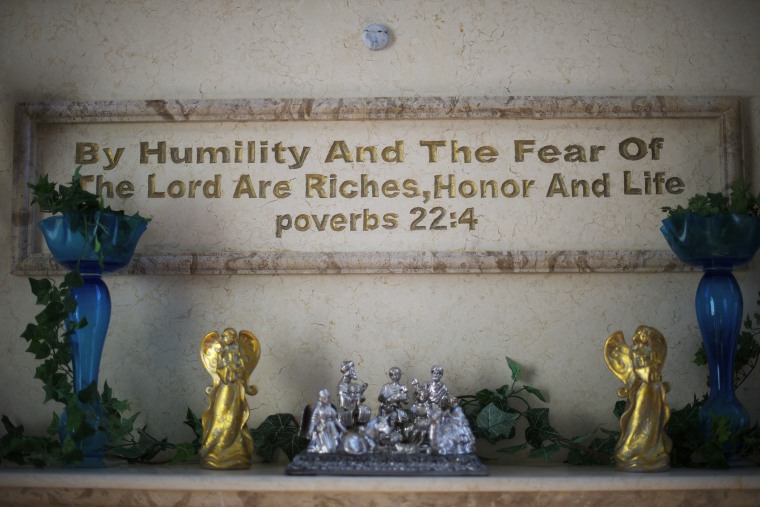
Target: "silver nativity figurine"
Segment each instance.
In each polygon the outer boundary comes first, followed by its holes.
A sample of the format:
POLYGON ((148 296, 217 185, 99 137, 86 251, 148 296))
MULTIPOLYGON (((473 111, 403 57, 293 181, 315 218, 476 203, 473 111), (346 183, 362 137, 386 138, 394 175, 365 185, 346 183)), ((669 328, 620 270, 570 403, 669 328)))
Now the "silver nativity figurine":
POLYGON ((378 395, 379 409, 374 418, 364 396, 368 385, 359 381, 354 361, 343 361, 340 366, 342 376, 337 385, 337 406, 332 404, 329 389, 320 389, 315 405, 306 407, 302 422, 302 431, 309 441, 308 447, 288 466, 287 474, 402 475, 410 472, 425 475, 486 475, 486 470, 475 455, 475 439, 463 411, 442 380, 444 369, 438 365, 431 367, 431 380, 421 384, 416 378, 411 381, 412 393, 401 381, 401 369, 393 366, 388 372, 389 382, 383 385, 378 395))

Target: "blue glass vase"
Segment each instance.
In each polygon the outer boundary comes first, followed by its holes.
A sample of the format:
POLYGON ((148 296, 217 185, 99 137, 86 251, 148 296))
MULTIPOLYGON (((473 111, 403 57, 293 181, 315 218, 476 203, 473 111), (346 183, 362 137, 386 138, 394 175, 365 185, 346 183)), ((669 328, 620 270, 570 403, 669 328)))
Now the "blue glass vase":
MULTIPOLYGON (((86 317, 87 325, 79 329, 74 329, 69 337, 75 392, 79 393, 92 384, 97 388, 99 367, 111 314, 111 303, 109 291, 101 275, 122 269, 130 262, 139 239, 147 226, 147 221, 141 217, 119 215, 106 210, 89 214, 71 214, 55 215, 41 221, 38 225, 53 256, 59 264, 71 270, 79 268, 83 281, 81 286, 71 288, 71 293, 77 304, 76 310, 69 315, 69 321, 77 322, 86 317)), ((62 442, 70 435, 85 456, 79 466, 90 467, 103 467, 103 455, 109 440, 106 417, 100 405, 99 396, 95 396, 90 402, 78 402, 85 415, 85 420, 91 428, 95 428, 94 434, 82 437, 78 436, 75 428, 69 428, 66 409, 59 418, 59 437, 62 442)))
MULTIPOLYGON (((661 230, 673 252, 685 263, 703 269, 703 275, 697 289, 695 302, 697 318, 701 333, 708 362, 710 381, 710 393, 699 414, 700 433, 705 442, 712 436, 715 422, 719 418, 727 419, 731 433, 750 426, 749 414, 735 395, 733 385, 735 354, 742 321, 743 301, 740 288, 732 272, 733 268, 748 263, 760 246, 760 217, 728 214, 705 217, 689 214, 684 214, 663 220, 661 230)), ((728 448, 723 451, 729 458, 736 457, 737 448, 728 448)))

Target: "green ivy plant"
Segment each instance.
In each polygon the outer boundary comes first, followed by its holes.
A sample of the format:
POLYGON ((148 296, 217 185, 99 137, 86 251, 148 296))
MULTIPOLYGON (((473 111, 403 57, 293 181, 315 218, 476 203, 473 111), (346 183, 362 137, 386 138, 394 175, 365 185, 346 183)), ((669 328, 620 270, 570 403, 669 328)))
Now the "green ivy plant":
POLYGON ((671 455, 671 464, 672 468, 687 467, 697 467, 713 469, 724 469, 729 467, 729 461, 724 451, 727 447, 739 449, 739 453, 743 458, 748 458, 760 452, 760 429, 757 424, 734 433, 730 431, 728 418, 717 418, 713 423, 713 431, 709 441, 701 441, 698 418, 700 409, 706 400, 706 395, 699 399, 695 396, 693 401, 680 409, 671 411, 671 418, 665 430, 673 442, 673 449, 671 455))
MULTIPOLYGON (((568 451, 567 461, 576 464, 610 464, 619 432, 601 429, 582 435, 570 437, 564 437, 550 424, 548 407, 533 408, 529 400, 533 398, 546 404, 546 400, 540 390, 531 386, 517 384, 522 368, 516 361, 507 356, 506 361, 511 374, 511 381, 495 390, 483 389, 472 395, 459 396, 459 402, 465 413, 476 437, 484 439, 492 444, 514 439, 517 435, 517 426, 520 421, 525 423, 524 442, 495 450, 502 453, 514 453, 529 449, 528 457, 539 458, 547 461, 554 455, 564 449, 568 451), (597 433, 601 434, 592 439, 597 433)), ((614 411, 618 417, 622 412, 624 401, 616 403, 614 411)))
POLYGON ((106 210, 119 214, 124 215, 124 211, 117 211, 105 207, 102 197, 87 191, 82 184, 82 177, 80 173, 81 165, 75 169, 70 185, 59 185, 50 181, 47 174, 40 177, 36 183, 28 183, 28 187, 33 191, 32 205, 38 205, 41 211, 52 214, 67 213, 86 215, 97 211, 106 210))
POLYGON ((728 196, 721 193, 696 194, 689 199, 686 207, 679 205, 675 208, 667 206, 661 208, 670 217, 686 214, 693 214, 701 216, 711 216, 723 214, 737 214, 755 216, 760 216, 760 193, 756 196, 752 194, 749 184, 742 178, 732 183, 728 196))
MULTIPOLYGON (((88 325, 86 318, 76 321, 69 320, 77 305, 70 289, 83 285, 83 281, 78 268, 66 274, 60 285, 50 278, 29 278, 32 293, 43 308, 21 334, 28 344, 27 351, 42 363, 36 368, 34 377, 42 382, 45 395, 44 402, 53 401, 63 404, 67 411, 67 435, 61 443, 55 436, 58 432, 58 415, 54 414, 46 436, 31 436, 26 434, 23 425, 16 425, 4 414, 1 419, 7 433, 0 440, 0 462, 6 460, 22 465, 29 463, 38 467, 53 463, 73 464, 84 458, 74 441, 86 437, 99 429, 107 431, 110 439, 106 452, 106 456, 122 458, 130 462, 149 462, 164 450, 175 450, 178 460, 191 455, 192 444, 172 444, 165 439, 159 440, 148 433, 146 427, 134 428, 139 412, 125 417, 130 403, 115 397, 109 385, 105 381, 102 392, 98 392, 98 386, 93 383, 75 394, 69 339, 73 332, 88 325), (98 397, 105 416, 101 428, 93 428, 87 421, 82 405, 93 402, 98 397)), ((33 193, 32 204, 37 204, 44 213, 68 213, 73 228, 89 230, 89 219, 93 212, 105 210, 124 215, 123 211, 115 211, 105 207, 100 197, 84 190, 78 166, 69 185, 57 185, 44 176, 29 186, 33 193)), ((96 230, 96 252, 98 243, 96 230)))

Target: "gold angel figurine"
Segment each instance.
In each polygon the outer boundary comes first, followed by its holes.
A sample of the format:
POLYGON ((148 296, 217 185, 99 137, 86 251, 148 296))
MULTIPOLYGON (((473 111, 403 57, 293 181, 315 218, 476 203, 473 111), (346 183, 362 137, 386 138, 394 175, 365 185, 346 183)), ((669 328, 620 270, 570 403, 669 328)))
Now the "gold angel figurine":
POLYGON ((253 396, 258 392, 255 385, 248 385, 248 380, 259 360, 261 351, 258 339, 248 331, 237 332, 230 327, 222 331, 221 338, 217 332, 210 332, 202 339, 200 354, 204 366, 212 378, 213 385, 206 389, 210 402, 209 406, 202 416, 203 436, 202 445, 199 451, 202 468, 221 469, 243 469, 250 468, 254 444, 247 423, 250 412, 245 395, 253 396))
POLYGON ((615 449, 615 459, 617 468, 624 471, 647 472, 663 470, 669 467, 669 455, 673 444, 664 429, 670 417, 670 410, 666 402, 666 394, 669 390, 669 384, 662 381, 662 373, 667 351, 665 339, 661 333, 653 328, 639 325, 632 339, 633 345, 629 348, 622 333, 618 331, 610 336, 605 343, 604 354, 608 368, 626 385, 618 390, 618 395, 623 398, 627 398, 626 408, 620 419, 621 434, 615 449))

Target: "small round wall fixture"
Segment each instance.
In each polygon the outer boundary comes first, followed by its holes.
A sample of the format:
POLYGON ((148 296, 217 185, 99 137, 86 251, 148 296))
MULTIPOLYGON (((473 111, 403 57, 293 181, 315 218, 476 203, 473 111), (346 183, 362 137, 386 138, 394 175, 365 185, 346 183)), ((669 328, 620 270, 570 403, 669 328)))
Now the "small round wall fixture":
POLYGON ((389 38, 389 31, 387 27, 381 24, 369 24, 364 30, 362 34, 362 40, 365 46, 369 49, 375 51, 383 49, 387 45, 389 38))

